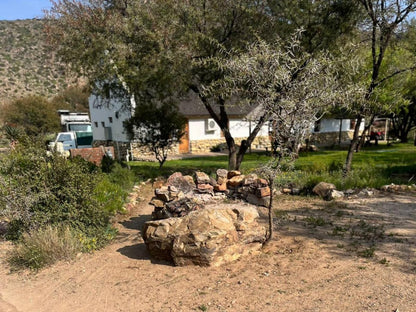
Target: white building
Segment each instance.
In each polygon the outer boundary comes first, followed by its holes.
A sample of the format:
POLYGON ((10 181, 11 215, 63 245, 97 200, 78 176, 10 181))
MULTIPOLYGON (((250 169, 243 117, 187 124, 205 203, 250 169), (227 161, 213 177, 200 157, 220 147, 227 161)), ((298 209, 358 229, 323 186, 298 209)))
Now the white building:
MULTIPOLYGON (((125 120, 131 117, 135 107, 134 101, 130 108, 125 108, 122 102, 114 100, 109 101, 93 95, 89 99, 90 112, 95 145, 113 145, 117 154, 124 158, 127 149, 131 151, 135 158, 140 158, 141 154, 150 154, 142 149, 138 149, 136 144, 130 141, 123 124, 125 120)), ((187 121, 185 132, 180 144, 172 150, 172 154, 184 154, 188 153, 197 154, 225 148, 225 138, 220 128, 211 117, 203 104, 196 94, 190 93, 188 97, 179 103, 179 111, 186 117, 187 121)), ((311 130, 311 143, 322 146, 349 143, 352 137, 355 124, 355 119, 332 119, 320 119, 311 130)), ((254 116, 254 107, 234 105, 227 108, 230 131, 237 144, 248 137, 250 132, 256 125, 255 120, 250 120, 250 116, 254 116)), ((261 129, 251 147, 255 149, 263 149, 270 148, 269 126, 267 122, 261 129)), ((364 129, 364 121, 359 128, 364 129)))

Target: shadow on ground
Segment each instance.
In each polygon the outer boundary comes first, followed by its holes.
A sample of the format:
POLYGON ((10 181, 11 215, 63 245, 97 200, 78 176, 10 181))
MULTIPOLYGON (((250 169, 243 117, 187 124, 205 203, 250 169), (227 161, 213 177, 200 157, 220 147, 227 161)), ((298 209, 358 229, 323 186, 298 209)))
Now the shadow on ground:
POLYGON ((311 203, 305 201, 303 205, 286 209, 289 204, 276 204, 275 231, 278 236, 285 237, 314 239, 325 248, 338 257, 360 257, 387 265, 391 262, 404 272, 416 272, 415 252, 416 248, 416 196, 409 194, 402 195, 387 195, 377 198, 371 198, 363 200, 351 200, 328 202, 315 201, 311 203))

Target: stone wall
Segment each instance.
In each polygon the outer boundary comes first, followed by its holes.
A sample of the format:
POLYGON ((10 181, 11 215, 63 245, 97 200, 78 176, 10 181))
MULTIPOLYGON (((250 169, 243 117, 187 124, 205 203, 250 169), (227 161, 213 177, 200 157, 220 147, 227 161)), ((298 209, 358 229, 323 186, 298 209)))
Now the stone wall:
MULTIPOLYGON (((132 142, 131 145, 131 150, 132 160, 156 160, 154 154, 149 148, 140 146, 139 145, 138 143, 132 142)), ((175 144, 168 152, 168 156, 177 155, 179 154, 179 144, 175 144)))
POLYGON ((125 159, 126 161, 126 156, 130 147, 130 143, 126 142, 107 141, 97 140, 93 142, 93 147, 99 147, 103 146, 104 147, 112 147, 114 148, 114 152, 112 152, 116 154, 113 154, 115 159, 124 161, 125 159))
MULTIPOLYGON (((338 131, 336 132, 321 132, 313 133, 310 138, 310 143, 319 146, 327 146, 338 145, 339 143, 339 133, 338 131)), ((351 143, 350 142, 353 137, 353 131, 344 131, 342 132, 341 133, 341 144, 351 143)))
MULTIPOLYGON (((227 148, 225 137, 220 139, 198 140, 194 140, 190 141, 190 152, 193 154, 197 154, 209 152, 215 147, 220 146, 222 151, 227 148)), ((256 137, 251 145, 252 149, 269 149, 270 151, 271 146, 269 137, 262 136, 264 137, 256 137)), ((242 140, 248 139, 245 137, 240 138, 235 138, 236 145, 240 145, 242 140)))

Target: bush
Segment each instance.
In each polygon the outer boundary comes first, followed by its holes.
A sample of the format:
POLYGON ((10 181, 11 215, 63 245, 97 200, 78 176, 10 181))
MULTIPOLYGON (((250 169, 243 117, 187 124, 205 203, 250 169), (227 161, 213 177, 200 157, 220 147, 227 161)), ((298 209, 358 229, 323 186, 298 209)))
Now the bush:
POLYGON ((45 98, 37 96, 29 96, 24 98, 16 100, 5 105, 4 106, 1 111, 1 117, 4 122, 14 127, 18 127, 24 130, 27 135, 32 136, 36 136, 40 134, 44 134, 50 132, 58 131, 60 127, 59 119, 56 113, 56 108, 53 103, 50 102, 45 98))
POLYGON ((82 249, 82 244, 75 233, 68 227, 62 227, 46 226, 46 227, 32 232, 31 234, 25 233, 8 256, 8 260, 13 269, 29 268, 33 270, 37 270, 47 265, 49 265, 59 260, 72 260, 82 249))
POLYGON ((57 154, 48 155, 44 149, 41 140, 34 142, 27 140, 21 140, 14 151, 0 160, 0 216, 6 217, 10 222, 6 238, 16 241, 16 248, 9 260, 15 268, 24 266, 36 269, 62 259, 68 259, 81 250, 89 252, 102 247, 115 236, 116 232, 109 224, 110 216, 123 209, 123 205, 128 194, 134 183, 134 177, 132 173, 118 164, 113 164, 111 172, 107 174, 102 173, 99 169, 81 158, 76 158, 68 160, 57 154))
MULTIPOLYGON (((48 225, 64 225, 89 236, 98 236, 105 231, 109 221, 109 215, 116 210, 115 205, 110 209, 106 206, 109 202, 104 202, 101 195, 105 190, 99 190, 98 186, 104 178, 102 173, 87 162, 79 158, 68 160, 56 154, 48 156, 40 144, 29 143, 18 145, 17 149, 4 158, 0 165, 0 214, 4 215, 10 220, 19 225, 14 227, 15 233, 9 233, 9 237, 18 237, 19 233, 33 231, 48 225)), ((122 202, 118 201, 119 205, 121 210, 122 202)))

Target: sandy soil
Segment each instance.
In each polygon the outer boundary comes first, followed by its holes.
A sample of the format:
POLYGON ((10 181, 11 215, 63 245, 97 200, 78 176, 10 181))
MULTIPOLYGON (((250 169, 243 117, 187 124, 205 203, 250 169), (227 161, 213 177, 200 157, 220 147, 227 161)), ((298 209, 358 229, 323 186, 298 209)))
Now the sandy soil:
MULTIPOLYGON (((71 263, 61 263, 35 274, 27 272, 11 274, 3 262, 0 267, 0 312, 51 311, 278 311, 416 311, 416 196, 411 194, 392 195, 386 194, 373 198, 349 200, 331 203, 309 198, 280 197, 277 203, 278 212, 275 237, 260 255, 245 258, 218 268, 178 267, 151 260, 138 231, 145 221, 150 219, 151 207, 146 204, 151 194, 150 188, 146 186, 140 195, 145 199, 134 208, 131 215, 118 222, 119 236, 111 245, 93 254, 83 255, 71 263)), ((3 241, 0 245, 0 257, 4 256, 9 244, 3 241)))

